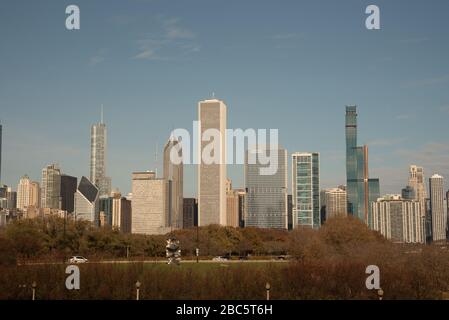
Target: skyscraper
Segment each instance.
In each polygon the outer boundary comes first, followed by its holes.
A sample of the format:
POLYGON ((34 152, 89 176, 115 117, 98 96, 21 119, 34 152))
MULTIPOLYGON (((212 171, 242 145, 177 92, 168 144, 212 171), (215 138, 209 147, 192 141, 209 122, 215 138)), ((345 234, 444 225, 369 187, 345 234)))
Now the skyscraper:
POLYGON ((59 168, 56 164, 52 164, 42 169, 41 195, 41 204, 42 208, 60 209, 61 177, 61 173, 59 168))
POLYGON ((90 169, 90 181, 98 187, 100 196, 109 196, 111 192, 111 178, 106 176, 106 164, 107 142, 107 131, 106 126, 103 122, 103 112, 102 110, 101 122, 92 126, 91 129, 91 146, 90 169))
POLYGON ((307 226, 315 229, 319 228, 321 224, 320 209, 320 184, 319 161, 319 153, 292 153, 292 194, 293 214, 292 225, 293 229, 299 226, 307 226))
POLYGON ((226 214, 227 220, 226 224, 227 226, 238 227, 239 225, 239 196, 236 190, 232 189, 232 182, 229 178, 226 181, 226 194, 227 200, 226 198, 227 205, 226 214))
POLYGON ((379 179, 369 179, 368 170, 368 146, 357 146, 357 115, 356 106, 346 106, 346 164, 348 213, 364 221, 367 225, 371 225, 371 208, 370 203, 377 200, 380 196, 379 179))
POLYGON ((419 201, 422 205, 424 205, 426 197, 427 197, 425 184, 424 171, 422 167, 419 167, 415 165, 411 165, 409 171, 409 186, 413 188, 415 192, 415 199, 419 201))
POLYGON ((131 233, 132 216, 131 215, 131 201, 123 197, 122 197, 120 193, 116 193, 113 195, 112 218, 112 227, 117 229, 124 233, 131 233))
POLYGON ((80 181, 75 196, 74 207, 75 205, 75 220, 83 220, 93 222, 97 227, 99 224, 99 190, 90 180, 83 176, 80 181))
POLYGON ((340 216, 347 216, 347 197, 346 190, 339 188, 332 188, 330 189, 323 190, 322 195, 321 203, 325 206, 326 214, 326 220, 333 217, 340 216))
POLYGON ((259 148, 249 149, 246 154, 245 161, 245 178, 246 200, 246 208, 245 227, 273 228, 288 229, 287 182, 287 150, 277 146, 271 146, 263 147, 259 146, 259 148), (275 174, 269 175, 264 175, 260 173, 260 169, 267 166, 257 162, 251 164, 250 158, 256 158, 257 154, 261 152, 267 153, 277 152, 277 170, 275 174))
POLYGON ((40 190, 38 182, 31 181, 28 175, 24 175, 20 180, 17 189, 17 208, 23 211, 25 211, 28 207, 32 207, 39 208, 40 198, 40 190))
POLYGON ((443 177, 435 173, 429 180, 430 200, 430 205, 432 225, 432 237, 433 241, 438 241, 445 240, 446 238, 447 218, 447 214, 444 202, 443 177))
POLYGON ((412 243, 425 243, 425 213, 419 201, 402 199, 400 195, 387 195, 386 197, 380 198, 375 202, 371 203, 373 215, 373 229, 380 232, 385 237, 395 242, 412 243))
POLYGON ((168 202, 166 199, 167 195, 166 188, 167 181, 163 179, 157 179, 154 171, 147 171, 145 172, 134 172, 132 175, 132 208, 131 231, 132 233, 143 234, 164 234, 170 231, 170 227, 167 227, 166 209, 166 205, 168 202))
POLYGON ((61 205, 60 209, 68 212, 69 213, 73 213, 74 211, 74 199, 77 188, 77 179, 78 178, 63 174, 59 177, 61 178, 60 191, 61 205))
POLYGON ((210 100, 200 101, 198 106, 199 120, 199 131, 198 138, 199 154, 198 177, 198 211, 199 225, 202 226, 213 224, 226 225, 226 192, 225 188, 226 170, 226 113, 227 107, 223 101, 215 99, 210 100), (212 151, 211 145, 217 147, 212 151), (206 159, 204 156, 212 159, 206 159))
POLYGON ((166 206, 167 213, 166 214, 167 221, 166 225, 175 228, 182 228, 183 218, 182 219, 183 211, 183 162, 177 163, 171 160, 171 154, 182 159, 182 154, 181 145, 174 137, 170 137, 164 148, 164 164, 163 177, 167 183, 167 192, 168 194, 166 198, 168 202, 166 206))
POLYGON ((185 229, 192 228, 197 225, 197 212, 198 214, 197 200, 194 198, 184 198, 183 201, 183 228, 185 229))

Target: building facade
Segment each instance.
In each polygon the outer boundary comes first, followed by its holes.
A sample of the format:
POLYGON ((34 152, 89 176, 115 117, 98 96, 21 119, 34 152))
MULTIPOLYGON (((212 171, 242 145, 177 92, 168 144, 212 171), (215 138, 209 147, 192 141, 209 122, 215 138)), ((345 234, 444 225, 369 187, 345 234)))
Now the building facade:
POLYGON ((99 190, 90 180, 83 176, 80 181, 76 192, 74 202, 75 220, 81 220, 88 221, 93 223, 98 227, 100 223, 99 208, 99 190))
POLYGON ((420 167, 415 165, 411 165, 409 169, 409 185, 414 191, 415 199, 419 201, 420 201, 423 205, 427 196, 425 184, 424 171, 423 167, 420 167))
POLYGON ((293 229, 300 226, 305 226, 317 229, 321 226, 320 203, 320 182, 319 159, 319 153, 292 153, 292 160, 292 225, 293 229))
POLYGON ((246 152, 245 162, 245 174, 246 208, 245 227, 274 228, 283 229, 287 229, 288 225, 287 186, 287 150, 277 146, 269 147, 270 146, 262 147, 250 149, 246 152), (278 155, 275 159, 277 163, 277 171, 273 174, 261 174, 261 169, 268 167, 258 161, 248 161, 251 159, 259 159, 259 153, 272 154, 273 152, 278 155))
POLYGON ((77 181, 78 181, 77 177, 70 176, 68 175, 62 174, 60 178, 61 183, 60 184, 60 197, 61 201, 60 202, 61 206, 60 209, 68 212, 69 213, 74 213, 74 201, 75 195, 77 188, 77 181))
POLYGON ((61 172, 59 168, 56 164, 52 164, 42 169, 41 192, 41 208, 60 209, 61 180, 61 172))
POLYGON ((447 221, 447 212, 444 203, 444 190, 443 177, 435 173, 429 180, 430 202, 430 207, 432 226, 432 241, 441 241, 446 239, 447 221))
POLYGON ((23 211, 30 207, 40 208, 40 190, 38 182, 31 181, 27 174, 20 179, 17 189, 17 208, 23 211))
POLYGON ((194 198, 184 198, 183 201, 183 228, 186 229, 192 228, 198 225, 198 211, 197 200, 194 198))
POLYGON ((112 215, 112 227, 117 229, 124 233, 131 233, 132 217, 131 201, 122 196, 119 192, 113 196, 112 215))
POLYGON ((425 243, 425 214, 419 201, 402 199, 402 197, 398 195, 388 195, 372 203, 373 221, 373 229, 380 232, 385 237, 395 242, 406 243, 425 243))
POLYGON ((356 106, 346 106, 346 120, 345 124, 346 140, 346 165, 347 187, 347 205, 348 213, 360 219, 370 226, 372 221, 371 214, 371 208, 370 203, 376 201, 380 196, 380 192, 379 179, 370 179, 368 172, 368 146, 357 146, 357 113, 356 106))
POLYGON ((346 190, 339 188, 331 188, 329 189, 325 189, 322 193, 323 197, 322 198, 322 202, 325 208, 326 212, 326 220, 333 217, 340 216, 346 216, 348 212, 347 209, 347 197, 346 190))
POLYGON ((198 211, 199 225, 202 226, 213 224, 225 225, 227 221, 226 216, 226 191, 225 187, 226 173, 226 126, 227 108, 224 102, 216 99, 200 101, 198 106, 199 120, 198 147, 199 145, 198 186, 198 211), (212 152, 211 145, 216 146, 212 152), (202 155, 206 156, 212 159, 207 159, 202 155))
POLYGON ((167 195, 166 214, 167 220, 166 225, 173 228, 182 228, 183 218, 182 216, 183 212, 183 162, 177 163, 176 160, 182 160, 182 152, 181 145, 175 138, 171 137, 164 147, 164 160, 163 177, 167 183, 167 195), (171 154, 173 155, 175 161, 172 161, 171 154))
POLYGON ((90 181, 98 187, 100 196, 109 196, 111 192, 111 178, 106 176, 106 166, 107 144, 107 131, 106 126, 101 118, 101 122, 92 126, 91 129, 91 144, 90 167, 90 181))
POLYGON ((163 179, 157 179, 154 171, 148 171, 146 172, 134 172, 132 175, 132 223, 131 232, 139 234, 165 234, 172 229, 166 225, 167 220, 166 216, 166 212, 167 181, 163 179))
POLYGON ((226 215, 227 219, 226 224, 227 226, 238 227, 239 227, 239 197, 238 193, 234 190, 232 188, 232 182, 229 178, 226 181, 226 196, 227 208, 226 215))

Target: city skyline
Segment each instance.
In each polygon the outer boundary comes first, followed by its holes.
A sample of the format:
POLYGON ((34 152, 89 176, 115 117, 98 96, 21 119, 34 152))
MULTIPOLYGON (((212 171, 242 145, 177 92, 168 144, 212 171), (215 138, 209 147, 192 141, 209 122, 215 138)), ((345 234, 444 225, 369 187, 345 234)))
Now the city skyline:
MULTIPOLYGON (((357 1, 329 5, 335 14, 333 20, 319 6, 309 1, 300 3, 288 2, 274 14, 269 3, 257 13, 252 12, 252 3, 239 4, 235 9, 222 5, 215 9, 232 18, 235 24, 227 30, 211 26, 197 17, 213 9, 204 1, 201 12, 182 3, 144 3, 121 10, 121 4, 104 8, 98 3, 78 2, 83 14, 80 33, 68 33, 61 22, 64 18, 62 5, 43 1, 38 4, 30 3, 24 13, 13 3, 1 3, 0 35, 6 44, 0 55, 1 76, 0 108, 3 130, 2 183, 16 188, 20 177, 27 173, 33 180, 40 181, 40 171, 49 163, 58 163, 64 172, 77 177, 88 176, 89 146, 89 128, 98 116, 101 103, 105 105, 105 121, 108 125, 108 175, 124 195, 131 191, 131 172, 141 170, 161 170, 154 157, 155 146, 162 146, 169 134, 167 128, 189 128, 196 117, 195 103, 217 92, 217 97, 227 100, 229 128, 280 128, 280 143, 288 150, 315 150, 321 154, 321 188, 334 187, 344 183, 344 134, 341 115, 342 106, 353 103, 359 107, 360 139, 370 147, 370 175, 381 178, 381 193, 399 193, 407 181, 407 169, 412 162, 424 167, 429 178, 434 172, 449 177, 449 146, 446 142, 449 98, 447 91, 449 69, 447 35, 447 2, 435 1, 430 13, 425 4, 407 3, 408 11, 403 13, 403 3, 377 2, 382 11, 382 30, 371 33, 364 28, 364 5, 357 1), (273 21, 270 29, 256 18, 250 26, 243 18, 248 14, 258 15, 261 21, 273 21), (319 124, 326 127, 314 136, 307 135, 319 124), (26 56, 31 44, 39 62, 26 56), (207 70, 213 70, 222 77, 210 80, 207 70), (403 24, 404 20, 421 21, 416 24, 403 24), (154 48, 152 40, 159 40, 160 48, 154 48), (112 32, 100 38, 106 28, 112 32), (351 44, 355 44, 357 50, 349 50, 351 44), (73 55, 75 46, 80 54, 73 55)), ((186 197, 196 195, 194 166, 185 166, 186 197)), ((229 166, 228 176, 236 187, 243 187, 243 166, 229 166)))

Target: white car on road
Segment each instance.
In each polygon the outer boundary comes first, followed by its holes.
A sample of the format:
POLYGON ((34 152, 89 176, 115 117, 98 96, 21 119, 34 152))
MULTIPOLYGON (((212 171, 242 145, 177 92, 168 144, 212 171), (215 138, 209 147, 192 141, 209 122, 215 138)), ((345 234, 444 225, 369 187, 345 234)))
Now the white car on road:
POLYGON ((71 263, 84 263, 88 262, 88 259, 85 258, 81 256, 74 256, 72 257, 68 260, 70 264, 71 263))

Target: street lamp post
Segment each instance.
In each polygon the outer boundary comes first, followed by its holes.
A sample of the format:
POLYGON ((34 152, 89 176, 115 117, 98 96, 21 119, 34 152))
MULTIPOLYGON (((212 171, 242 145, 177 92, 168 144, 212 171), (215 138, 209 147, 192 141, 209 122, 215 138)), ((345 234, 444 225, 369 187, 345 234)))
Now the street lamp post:
POLYGON ((140 300, 140 288, 141 284, 138 280, 135 285, 136 287, 136 299, 137 301, 140 300))
POLYGON ((199 260, 199 227, 197 222, 196 235, 196 241, 197 245, 196 252, 196 261, 198 264, 199 260))
POLYGON ((36 290, 37 285, 35 281, 33 281, 31 287, 32 285, 32 298, 33 302, 35 300, 35 296, 36 290))
POLYGON ((270 291, 271 287, 270 283, 267 282, 265 287, 266 289, 266 300, 270 300, 270 291))

